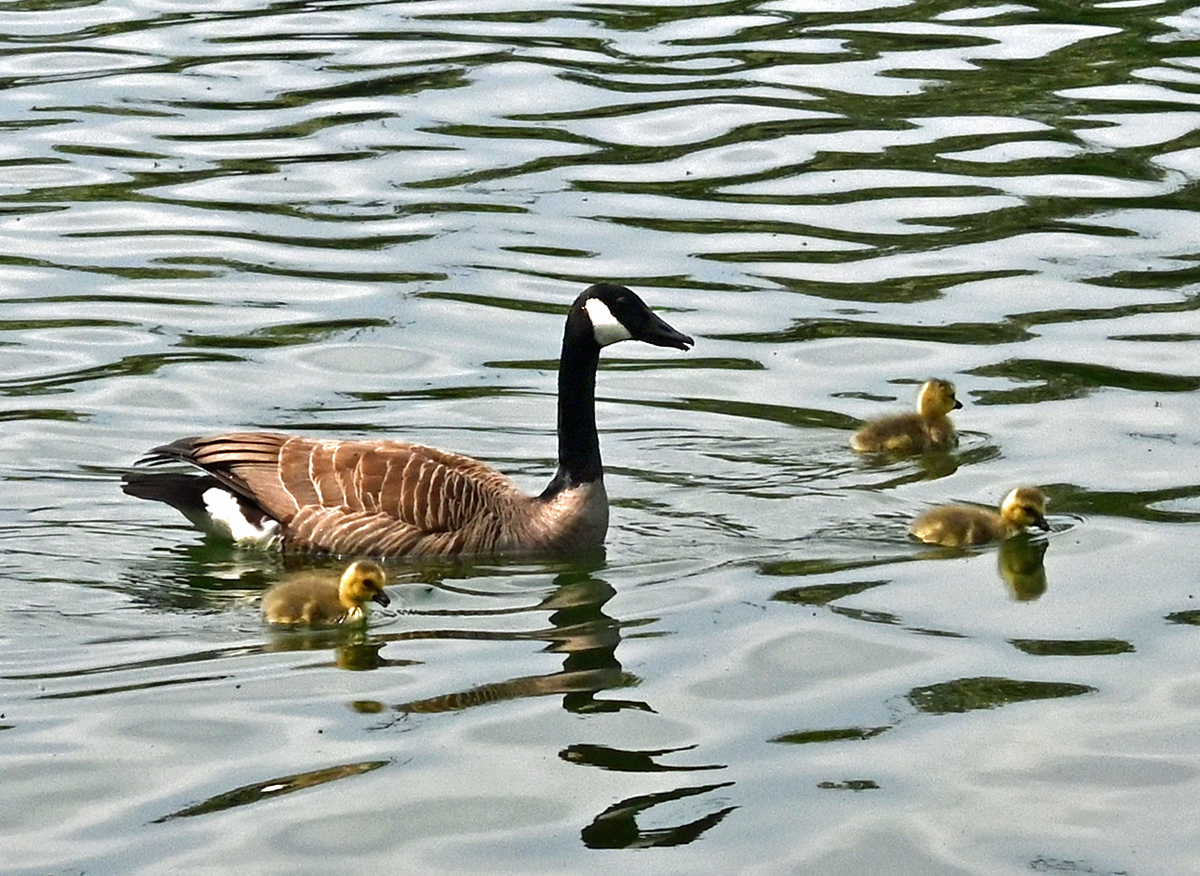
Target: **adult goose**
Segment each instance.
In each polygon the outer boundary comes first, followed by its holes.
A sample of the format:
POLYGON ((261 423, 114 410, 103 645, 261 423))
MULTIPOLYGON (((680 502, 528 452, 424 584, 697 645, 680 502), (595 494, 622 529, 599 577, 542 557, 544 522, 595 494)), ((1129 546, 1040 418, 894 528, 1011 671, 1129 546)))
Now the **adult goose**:
POLYGON ((426 446, 391 440, 321 440, 267 432, 241 432, 205 437, 187 437, 153 449, 140 462, 152 465, 180 462, 202 469, 203 475, 139 470, 126 476, 124 490, 134 496, 166 502, 183 512, 194 524, 241 544, 297 551, 380 557, 470 555, 554 554, 599 547, 603 543, 608 523, 608 506, 595 419, 595 378, 601 347, 629 339, 687 351, 695 342, 660 319, 632 290, 613 284, 596 284, 578 296, 567 315, 558 374, 558 470, 541 495, 527 495, 502 474, 473 458, 426 446))

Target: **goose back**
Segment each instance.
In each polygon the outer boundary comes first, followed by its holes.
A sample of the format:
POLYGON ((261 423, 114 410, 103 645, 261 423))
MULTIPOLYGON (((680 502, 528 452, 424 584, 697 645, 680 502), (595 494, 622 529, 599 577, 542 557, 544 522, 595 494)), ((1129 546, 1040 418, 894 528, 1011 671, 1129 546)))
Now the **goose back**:
POLYGON ((243 432, 216 436, 184 438, 151 451, 147 463, 184 462, 200 468, 263 515, 282 525, 270 537, 289 550, 339 554, 402 555, 488 554, 572 550, 600 543, 607 527, 608 509, 602 481, 580 485, 544 498, 527 496, 507 477, 475 459, 428 446, 398 441, 317 440, 274 433, 243 432))

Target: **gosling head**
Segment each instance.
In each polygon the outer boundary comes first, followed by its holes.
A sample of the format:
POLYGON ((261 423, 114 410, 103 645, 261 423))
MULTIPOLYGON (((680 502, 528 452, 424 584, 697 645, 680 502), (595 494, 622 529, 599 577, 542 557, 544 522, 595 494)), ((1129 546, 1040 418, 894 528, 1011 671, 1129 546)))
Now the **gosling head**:
POLYGON ((373 601, 384 607, 390 605, 390 600, 384 590, 386 583, 386 573, 378 563, 370 560, 359 560, 350 564, 343 573, 339 587, 339 601, 349 609, 361 608, 367 601, 373 601))
POLYGON ((676 330, 653 312, 638 295, 623 286, 601 283, 589 287, 575 300, 568 322, 568 332, 577 319, 586 322, 597 345, 601 347, 624 340, 639 340, 653 345, 688 350, 694 343, 692 338, 676 330))
POLYGON ((1007 522, 1020 527, 1034 526, 1043 531, 1049 531, 1050 527, 1045 518, 1046 499, 1038 488, 1031 486, 1024 486, 1013 489, 1005 498, 1000 509, 1001 517, 1007 522))
POLYGON ((947 415, 953 410, 960 409, 964 406, 956 397, 956 388, 952 382, 941 379, 932 379, 925 382, 921 387, 918 398, 918 411, 922 417, 938 417, 947 415))

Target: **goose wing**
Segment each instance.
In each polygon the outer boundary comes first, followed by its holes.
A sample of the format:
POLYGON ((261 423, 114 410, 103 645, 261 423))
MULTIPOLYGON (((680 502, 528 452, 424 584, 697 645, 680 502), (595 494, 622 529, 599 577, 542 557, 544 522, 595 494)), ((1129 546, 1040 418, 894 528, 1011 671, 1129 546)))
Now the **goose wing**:
POLYGON ((357 441, 315 440, 272 433, 236 433, 216 436, 186 438, 152 450, 147 462, 183 461, 201 468, 234 493, 252 502, 283 525, 287 546, 348 554, 448 553, 489 548, 488 541, 497 538, 508 508, 524 496, 507 477, 475 459, 421 445, 395 441, 357 441))

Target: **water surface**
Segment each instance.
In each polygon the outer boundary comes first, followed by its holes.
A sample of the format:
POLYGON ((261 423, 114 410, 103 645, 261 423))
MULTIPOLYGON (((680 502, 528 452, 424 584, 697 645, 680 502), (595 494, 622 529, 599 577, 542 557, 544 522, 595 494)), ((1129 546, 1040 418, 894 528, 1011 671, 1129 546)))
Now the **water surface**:
POLYGON ((3 870, 14 873, 310 872, 605 873, 629 865, 645 873, 1180 873, 1198 869, 1191 805, 1200 789, 1195 526, 1200 517, 1196 201, 1200 161, 1200 17, 1184 3, 1000 4, 761 2, 698 5, 415 2, 141 3, 10 3, 0 13, 0 475, 5 483, 0 679, 3 870), (119 477, 147 448, 182 435, 245 428, 407 438, 472 454, 539 491, 554 469, 554 371, 566 305, 599 279, 627 283, 698 344, 689 354, 629 345, 607 349, 597 388, 612 524, 603 561, 398 565, 392 603, 363 635, 283 636, 263 629, 256 599, 269 584, 310 564, 209 544, 170 509, 123 496, 119 477), (959 554, 927 549, 907 539, 907 520, 934 502, 996 502, 1018 483, 1040 483, 1051 498, 1049 535, 959 554), (905 460, 856 457, 847 440, 859 420, 907 408, 927 376, 954 379, 964 403, 957 451, 905 460))

